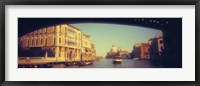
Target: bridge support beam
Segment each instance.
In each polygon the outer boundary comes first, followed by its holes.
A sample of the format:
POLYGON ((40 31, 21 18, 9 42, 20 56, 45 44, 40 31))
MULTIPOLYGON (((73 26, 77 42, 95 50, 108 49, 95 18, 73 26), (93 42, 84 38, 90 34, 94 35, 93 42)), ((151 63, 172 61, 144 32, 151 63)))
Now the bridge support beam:
POLYGON ((182 66, 182 27, 179 27, 175 28, 167 28, 163 30, 164 42, 164 51, 163 55, 164 53, 162 60, 164 66, 167 67, 174 68, 178 68, 176 67, 181 68, 182 66))

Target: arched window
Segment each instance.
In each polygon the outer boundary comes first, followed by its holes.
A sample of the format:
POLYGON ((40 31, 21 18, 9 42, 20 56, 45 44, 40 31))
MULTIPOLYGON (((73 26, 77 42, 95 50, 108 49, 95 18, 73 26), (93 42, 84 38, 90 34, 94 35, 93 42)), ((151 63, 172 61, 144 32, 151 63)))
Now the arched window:
POLYGON ((61 45, 61 38, 59 38, 59 42, 61 45))
POLYGON ((34 39, 32 39, 32 45, 34 45, 34 39))
POLYGON ((38 45, 38 39, 36 39, 36 45, 38 45))
POLYGON ((40 44, 42 44, 42 37, 40 40, 40 44))

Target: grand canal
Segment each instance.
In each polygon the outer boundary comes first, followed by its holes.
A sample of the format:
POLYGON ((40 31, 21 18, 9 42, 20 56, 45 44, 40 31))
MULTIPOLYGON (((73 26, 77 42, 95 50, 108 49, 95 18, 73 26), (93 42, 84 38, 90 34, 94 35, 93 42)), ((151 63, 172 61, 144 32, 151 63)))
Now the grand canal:
POLYGON ((67 66, 63 64, 55 64, 51 67, 56 68, 162 68, 162 66, 160 65, 154 65, 150 62, 152 61, 146 60, 137 60, 127 59, 123 59, 122 63, 113 63, 113 60, 111 59, 102 59, 98 61, 95 61, 93 64, 82 66, 75 65, 71 66, 67 66))

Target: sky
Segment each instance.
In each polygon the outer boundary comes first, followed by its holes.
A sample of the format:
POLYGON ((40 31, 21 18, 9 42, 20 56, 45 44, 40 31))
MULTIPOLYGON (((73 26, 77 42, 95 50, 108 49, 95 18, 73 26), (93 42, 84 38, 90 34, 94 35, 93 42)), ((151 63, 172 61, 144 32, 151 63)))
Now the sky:
POLYGON ((105 56, 107 52, 109 52, 113 44, 114 45, 122 49, 122 50, 126 50, 130 52, 133 50, 133 45, 137 43, 147 43, 149 39, 154 37, 158 35, 162 35, 162 31, 160 30, 143 27, 127 25, 114 24, 102 23, 81 23, 77 24, 70 24, 72 25, 79 28, 80 30, 89 35, 91 35, 92 39, 92 43, 94 43, 96 47, 96 52, 97 56, 105 56))

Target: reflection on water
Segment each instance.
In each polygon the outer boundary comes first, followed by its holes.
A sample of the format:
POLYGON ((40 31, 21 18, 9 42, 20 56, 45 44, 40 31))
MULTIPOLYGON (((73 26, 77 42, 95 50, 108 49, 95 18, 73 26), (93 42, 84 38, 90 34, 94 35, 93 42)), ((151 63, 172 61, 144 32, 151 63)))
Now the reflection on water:
POLYGON ((93 65, 81 66, 76 66, 78 65, 70 66, 66 66, 63 64, 57 64, 53 65, 53 68, 159 68, 163 66, 158 66, 152 65, 150 61, 148 60, 135 60, 127 59, 123 59, 122 63, 113 63, 112 59, 102 59, 99 61, 97 61, 92 64, 93 65))

